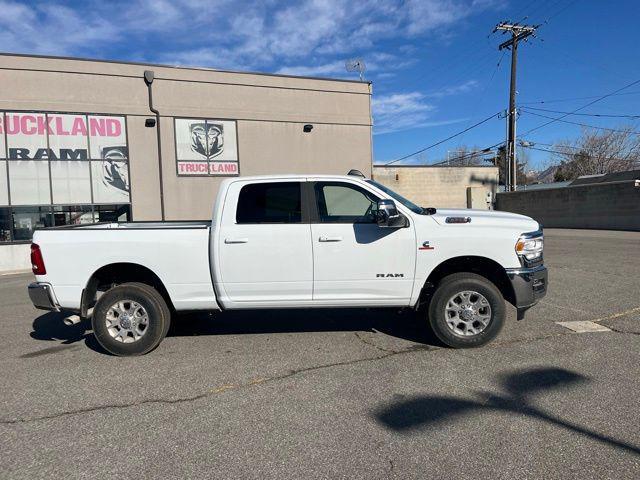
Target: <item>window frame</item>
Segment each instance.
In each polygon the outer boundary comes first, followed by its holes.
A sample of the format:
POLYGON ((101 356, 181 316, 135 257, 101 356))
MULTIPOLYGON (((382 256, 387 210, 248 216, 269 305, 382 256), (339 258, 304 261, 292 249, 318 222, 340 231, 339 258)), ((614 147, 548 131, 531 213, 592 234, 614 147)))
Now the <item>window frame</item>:
POLYGON ((316 191, 318 185, 340 186, 345 186, 352 189, 363 192, 377 199, 376 202, 380 200, 381 198, 378 194, 358 184, 350 182, 337 180, 317 180, 319 181, 309 182, 310 194, 312 195, 312 199, 311 203, 313 210, 311 223, 320 224, 336 224, 359 225, 373 225, 378 224, 374 221, 370 222, 359 222, 351 220, 333 221, 322 221, 318 203, 320 198, 317 194, 316 191))
POLYGON ((238 120, 234 118, 220 118, 188 116, 173 116, 173 139, 175 159, 175 171, 177 177, 191 178, 206 177, 238 177, 241 175, 240 164, 239 136, 238 125, 238 120), (235 133, 236 160, 228 160, 194 159, 190 160, 186 159, 179 159, 178 151, 177 130, 177 120, 200 120, 203 122, 229 122, 234 123, 235 133), (194 174, 180 173, 179 163, 202 163, 207 164, 207 173, 198 173, 194 174), (211 163, 236 163, 236 173, 211 173, 211 163))
POLYGON ((243 225, 294 225, 309 224, 310 219, 309 212, 308 194, 309 182, 302 180, 294 180, 288 181, 284 179, 273 180, 275 181, 251 182, 246 183, 239 188, 233 214, 233 224, 238 226, 243 225), (298 184, 300 187, 300 196, 301 214, 300 221, 296 222, 238 222, 238 209, 240 204, 240 200, 243 189, 250 186, 261 185, 270 185, 272 184, 298 184))

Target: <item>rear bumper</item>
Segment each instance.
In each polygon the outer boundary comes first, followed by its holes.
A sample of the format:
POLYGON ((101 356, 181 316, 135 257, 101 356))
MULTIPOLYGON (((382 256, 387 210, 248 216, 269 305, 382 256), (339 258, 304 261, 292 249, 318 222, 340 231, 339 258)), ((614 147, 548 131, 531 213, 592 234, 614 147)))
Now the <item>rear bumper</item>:
POLYGON ((47 283, 34 282, 34 283, 29 284, 28 289, 29 296, 33 304, 36 308, 44 310, 59 311, 60 308, 56 301, 52 286, 47 283))
POLYGON ((548 273, 547 268, 543 265, 531 268, 506 269, 507 275, 511 282, 515 298, 515 305, 518 311, 518 319, 523 318, 525 311, 536 304, 542 298, 546 295, 548 282, 548 273))

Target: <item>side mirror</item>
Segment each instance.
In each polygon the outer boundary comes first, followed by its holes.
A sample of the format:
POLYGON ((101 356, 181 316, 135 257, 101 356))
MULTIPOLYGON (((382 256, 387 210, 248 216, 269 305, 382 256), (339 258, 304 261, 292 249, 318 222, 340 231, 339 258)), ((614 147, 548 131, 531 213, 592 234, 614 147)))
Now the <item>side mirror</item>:
POLYGON ((376 220, 379 227, 394 228, 399 228, 407 226, 407 221, 405 217, 399 213, 393 200, 387 199, 382 199, 377 202, 376 220))

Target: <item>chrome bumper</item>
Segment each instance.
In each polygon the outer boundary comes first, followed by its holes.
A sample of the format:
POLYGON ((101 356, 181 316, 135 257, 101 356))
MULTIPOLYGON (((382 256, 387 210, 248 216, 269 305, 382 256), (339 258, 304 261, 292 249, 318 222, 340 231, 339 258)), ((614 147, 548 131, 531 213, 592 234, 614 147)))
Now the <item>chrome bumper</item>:
POLYGON ((524 312, 535 304, 546 295, 548 282, 548 273, 547 268, 543 265, 531 268, 526 268, 506 269, 507 275, 511 282, 515 298, 515 305, 518 311, 518 319, 524 318, 524 312))
POLYGON ((36 308, 44 310, 59 311, 60 309, 56 301, 51 284, 35 282, 28 285, 28 290, 29 296, 33 304, 36 308))

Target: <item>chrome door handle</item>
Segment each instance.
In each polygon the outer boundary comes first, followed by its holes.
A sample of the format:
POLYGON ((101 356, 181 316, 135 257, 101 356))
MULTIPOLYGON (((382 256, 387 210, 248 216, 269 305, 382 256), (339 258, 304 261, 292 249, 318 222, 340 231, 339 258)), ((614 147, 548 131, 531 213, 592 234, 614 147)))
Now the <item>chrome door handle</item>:
POLYGON ((320 243, 321 242, 339 242, 343 240, 342 237, 338 236, 333 237, 321 236, 319 238, 320 243))
POLYGON ((247 238, 226 238, 225 240, 225 244, 235 244, 248 243, 249 239, 247 238))

